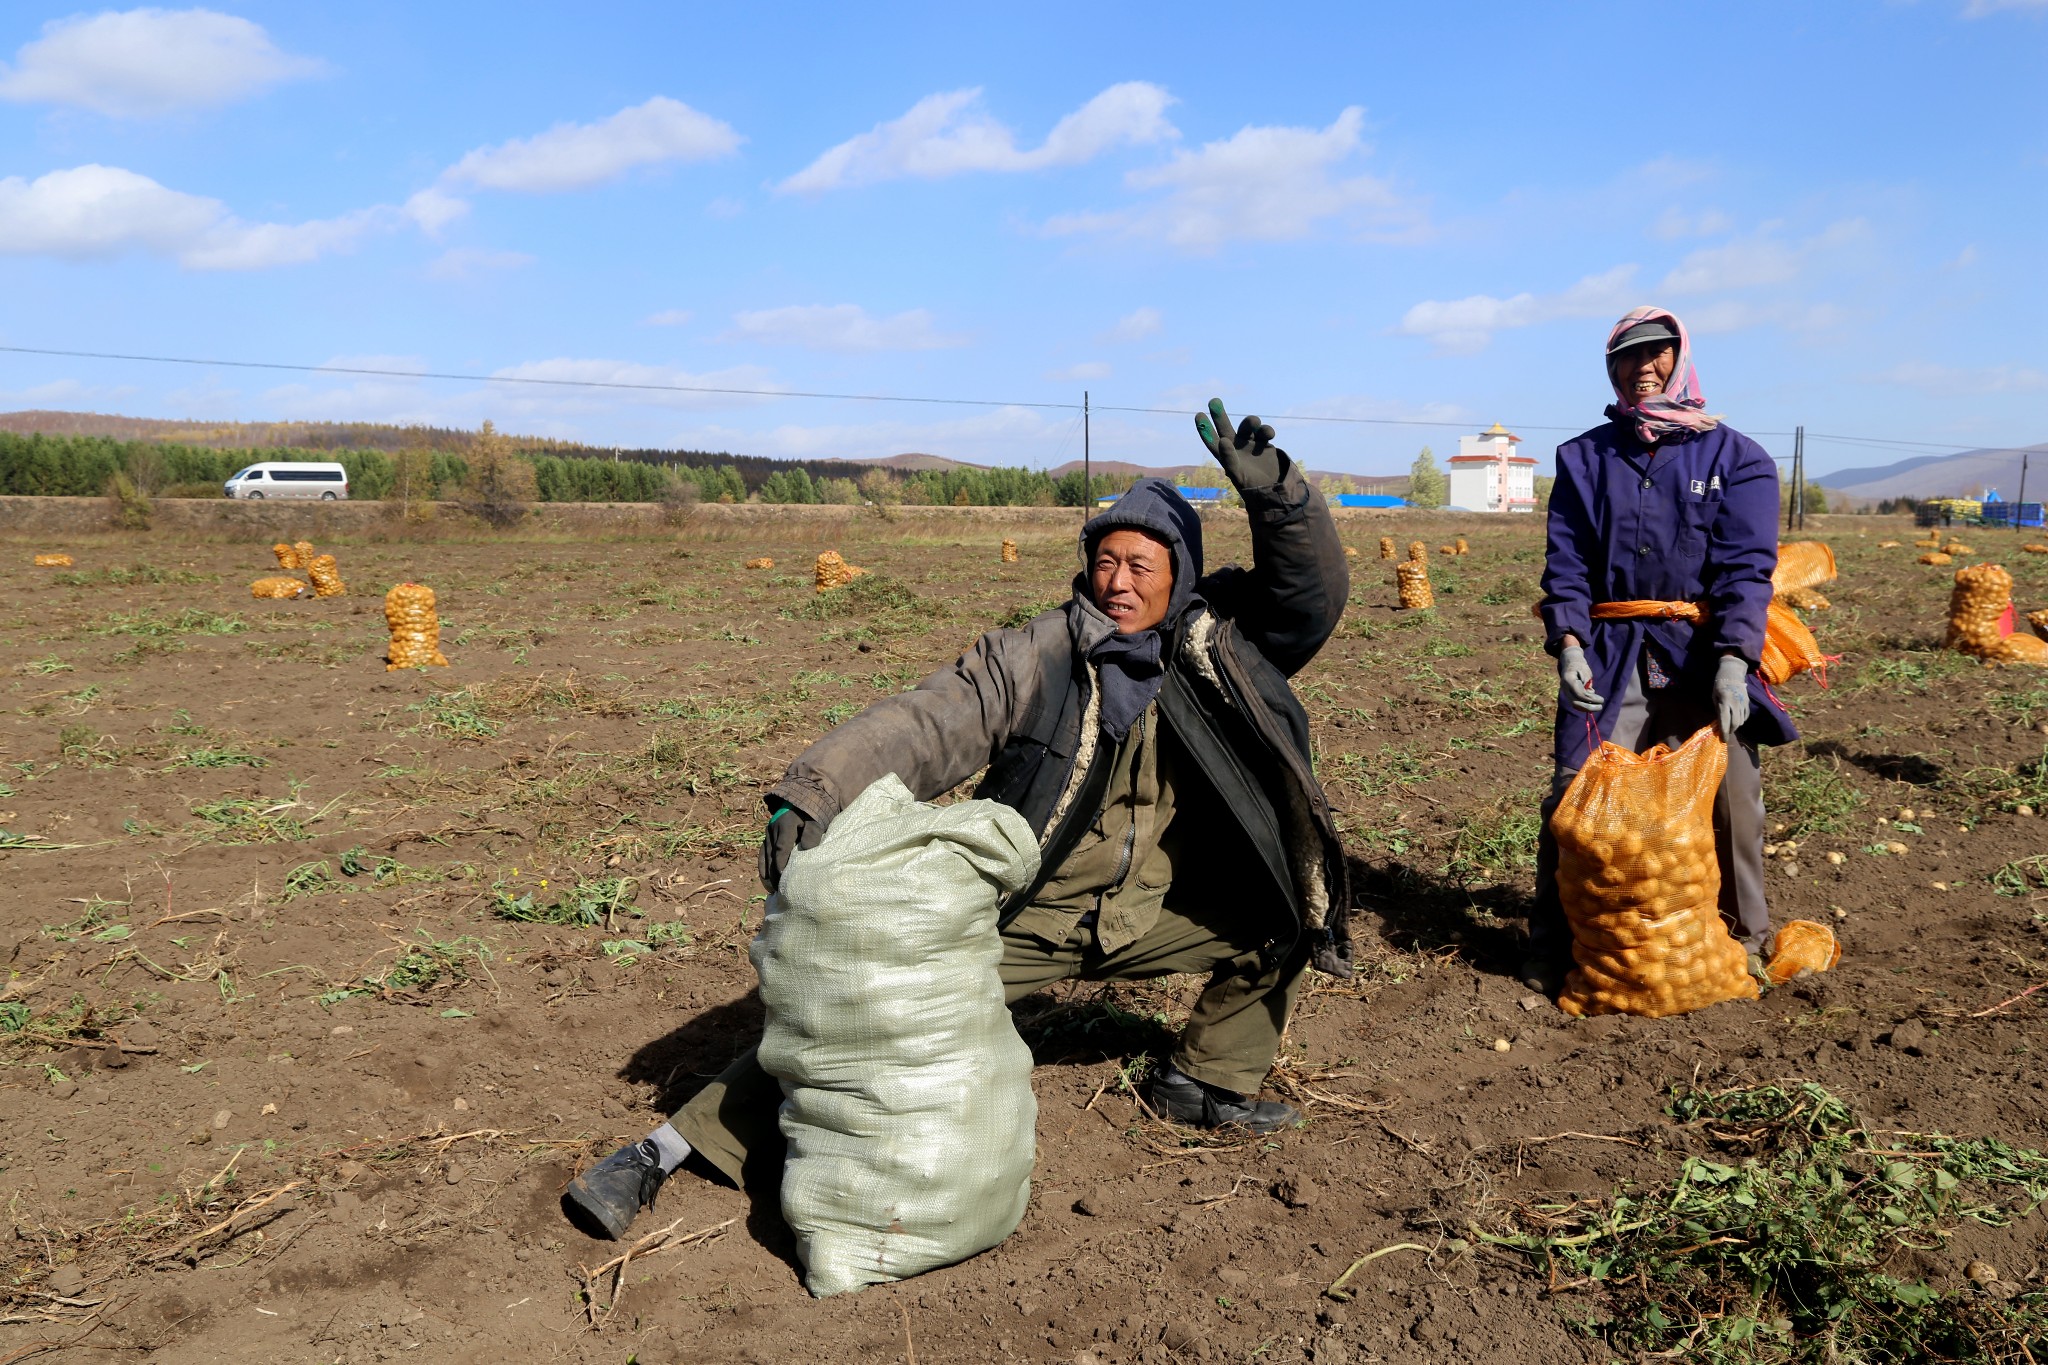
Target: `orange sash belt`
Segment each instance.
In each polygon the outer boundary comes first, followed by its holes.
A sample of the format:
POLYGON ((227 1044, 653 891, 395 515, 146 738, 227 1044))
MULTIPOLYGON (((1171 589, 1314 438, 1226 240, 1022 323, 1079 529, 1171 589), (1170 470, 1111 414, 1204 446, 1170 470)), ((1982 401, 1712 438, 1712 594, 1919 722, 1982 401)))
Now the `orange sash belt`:
POLYGON ((1590 611, 1591 618, 1598 620, 1645 618, 1677 619, 1695 623, 1706 621, 1708 613, 1702 604, 1687 601, 1630 600, 1592 604, 1590 611))

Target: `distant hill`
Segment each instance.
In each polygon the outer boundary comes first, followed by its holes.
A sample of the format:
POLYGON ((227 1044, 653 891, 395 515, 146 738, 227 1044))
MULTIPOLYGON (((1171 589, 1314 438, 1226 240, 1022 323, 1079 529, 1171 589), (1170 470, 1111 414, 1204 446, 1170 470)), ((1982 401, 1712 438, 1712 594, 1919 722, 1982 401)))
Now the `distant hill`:
MULTIPOLYGON (((399 450, 408 448, 459 451, 467 448, 476 434, 468 430, 355 422, 244 422, 159 419, 44 410, 26 410, 0 414, 0 432, 98 437, 220 449, 270 448, 399 450)), ((577 444, 514 436, 510 439, 523 447, 576 451, 591 449, 577 444)))
MULTIPOLYGON (((1948 456, 1917 456, 1884 466, 1850 468, 1812 477, 1814 481, 1858 504, 1900 497, 1930 498, 1972 496, 1994 487, 2009 499, 2018 497, 2022 450, 2036 457, 2048 456, 2048 442, 2023 448, 1971 450, 1948 456)), ((2029 499, 2037 501, 2048 495, 2048 458, 2033 458, 2029 472, 2029 499)))

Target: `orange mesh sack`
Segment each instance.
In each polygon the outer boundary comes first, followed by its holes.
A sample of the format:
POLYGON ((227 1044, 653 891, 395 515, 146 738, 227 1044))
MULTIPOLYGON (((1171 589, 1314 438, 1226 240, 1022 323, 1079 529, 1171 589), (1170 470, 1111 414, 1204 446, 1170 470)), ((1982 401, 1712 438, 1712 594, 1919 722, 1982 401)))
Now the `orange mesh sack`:
POLYGON ((1454 545, 1454 553, 1461 556, 1469 553, 1469 546, 1466 538, 1460 537, 1455 540, 1454 545))
POLYGON ((2034 554, 2048 554, 2048 544, 2034 543, 2028 543, 2021 546, 2022 552, 2034 554))
POLYGON ((315 597, 324 598, 346 595, 347 589, 339 574, 335 557, 331 554, 320 554, 305 566, 313 585, 315 597))
POLYGON ((1810 629, 1787 607, 1774 600, 1768 605, 1766 630, 1759 671, 1766 683, 1778 685, 1809 669, 1822 670, 1823 678, 1827 660, 1810 629))
POLYGON ((1936 551, 1933 551, 1919 556, 1918 563, 1930 566, 1946 565, 1952 562, 1953 557, 1949 554, 1936 551))
POLYGON ((312 543, 304 540, 294 543, 293 548, 298 560, 297 568, 303 571, 308 567, 316 556, 316 550, 312 543))
POLYGON ((1396 544, 1393 538, 1389 536, 1384 536, 1379 539, 1379 557, 1383 560, 1393 560, 1396 556, 1396 544))
POLYGON ((39 553, 34 555, 33 562, 34 567, 58 567, 65 568, 72 567, 74 562, 72 557, 67 553, 39 553))
POLYGON ((434 593, 430 587, 414 583, 400 583, 390 589, 385 598, 385 613, 391 636, 388 651, 387 671, 426 666, 448 666, 449 662, 438 648, 439 626, 434 593))
POLYGON ((1811 588, 1798 588, 1788 590, 1778 595, 1778 599, 1787 606, 1802 611, 1823 610, 1831 608, 1831 602, 1826 596, 1811 588))
POLYGON ((1999 624, 2011 601, 2012 578, 2001 566, 1985 564, 1959 569, 1954 576, 1945 646, 1978 657, 1989 657, 2005 638, 1999 624))
POLYGON ((1396 564, 1400 607, 1415 610, 1434 608, 1434 599, 1426 562, 1412 560, 1396 564))
POLYGON ((1017 544, 1014 539, 1005 538, 1001 543, 1000 552, 1001 563, 1019 563, 1019 554, 1017 544))
POLYGON ((1423 563, 1427 561, 1428 555, 1425 543, 1418 540, 1410 543, 1408 547, 1408 558, 1409 562, 1423 563))
POLYGON ((297 578, 275 576, 260 578, 251 583, 252 598, 260 599, 295 599, 307 593, 307 585, 297 578))
POLYGON ((1952 540, 1942 547, 1943 551, 1951 556, 1966 555, 1974 553, 1972 546, 1952 540))
POLYGON ((1444 544, 1439 547, 1438 553, 1447 557, 1458 555, 1458 550, 1454 544, 1444 544))
POLYGON ((848 564, 837 551, 825 551, 817 557, 814 567, 815 592, 821 593, 844 586, 854 578, 868 573, 866 569, 848 564))
POLYGON ((1829 546, 1816 540, 1779 544, 1777 564, 1772 576, 1773 594, 1784 594, 1834 580, 1837 575, 1835 556, 1829 546))
POLYGON ((1712 823, 1715 796, 1726 770, 1727 746, 1706 726, 1675 751, 1661 745, 1642 756, 1604 742, 1569 786, 1551 822, 1559 849, 1558 889, 1573 936, 1575 965, 1558 1000, 1561 1010, 1573 1016, 1614 1013, 1661 1017, 1694 1011, 1726 1000, 1757 997, 1759 988, 1747 970, 1747 952, 1728 933, 1717 908, 1720 883, 1712 823))
POLYGON ((2003 638, 1983 656, 1990 662, 2048 667, 2048 639, 2014 633, 2003 638))
POLYGON ((296 549, 290 544, 279 542, 272 545, 273 553, 281 570, 290 571, 300 571, 305 567, 300 561, 296 549))
POLYGON ((2027 614, 2026 619, 2034 634, 2045 641, 2048 641, 2048 607, 2027 614))
POLYGON ((1774 985, 1785 985, 1802 971, 1826 972, 1839 963, 1842 954, 1838 939, 1831 928, 1813 921, 1800 919, 1789 922, 1774 935, 1771 957, 1765 972, 1774 985))
POLYGON ((772 557, 762 556, 745 561, 744 568, 751 570, 765 570, 774 568, 775 561, 772 557))

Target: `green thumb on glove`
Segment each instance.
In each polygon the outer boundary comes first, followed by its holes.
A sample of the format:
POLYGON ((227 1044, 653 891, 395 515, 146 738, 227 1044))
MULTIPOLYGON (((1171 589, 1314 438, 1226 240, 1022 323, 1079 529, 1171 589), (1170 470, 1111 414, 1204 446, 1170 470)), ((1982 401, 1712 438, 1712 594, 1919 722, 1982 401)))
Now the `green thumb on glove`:
POLYGON ((1208 414, 1196 414, 1195 422, 1198 433, 1204 444, 1239 490, 1268 487, 1278 483, 1282 477, 1284 452, 1270 444, 1276 432, 1257 417, 1246 417, 1233 431, 1221 398, 1212 398, 1208 405, 1208 414))

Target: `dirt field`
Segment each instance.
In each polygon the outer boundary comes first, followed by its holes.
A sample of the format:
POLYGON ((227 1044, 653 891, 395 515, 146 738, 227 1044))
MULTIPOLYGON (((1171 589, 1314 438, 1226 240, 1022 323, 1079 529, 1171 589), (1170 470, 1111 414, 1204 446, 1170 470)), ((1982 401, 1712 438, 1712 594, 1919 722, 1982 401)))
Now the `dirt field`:
MULTIPOLYGON (((0 543, 0 672, 10 713, 0 778, 7 990, 0 1000, 0 1190, 10 1221, 0 1363, 56 1342, 46 1360, 508 1361, 1607 1361, 1632 1354, 1573 1323, 1603 1318, 1620 1289, 1489 1239, 1594 1211, 1618 1186, 1663 1187, 1691 1154, 1745 1151, 1728 1126, 1670 1111, 1674 1089, 1812 1080, 1880 1130, 1995 1136, 2024 1149, 2048 1145, 2035 1042, 2047 1043, 2048 994, 2008 1000, 2047 979, 2048 671, 1988 670, 1938 649, 1950 573, 1915 565, 1898 522, 1840 518, 1826 531, 1843 569, 1814 625, 1837 664, 1829 692, 1802 678, 1785 691, 1807 741, 1767 758, 1775 914, 1837 924, 1847 955, 1835 974, 1677 1020, 1568 1020, 1512 980, 1548 751, 1554 678, 1528 611, 1542 554, 1538 526, 1349 520, 1360 558, 1342 631, 1297 681, 1356 865, 1360 972, 1309 987, 1272 1089, 1306 1105, 1307 1127, 1266 1141, 1210 1143, 1145 1119, 1127 1086, 1181 1018, 1195 983, 1034 997, 1017 1014, 1040 1059, 1036 1196, 1020 1230, 996 1251, 907 1283, 825 1301, 808 1299, 772 1202, 680 1175, 638 1229, 710 1234, 587 1282, 617 1248, 583 1239, 558 1215, 557 1193, 578 1165, 644 1132, 748 1043, 760 1017, 744 947, 761 911, 752 869, 764 787, 821 730, 949 660, 983 629, 1062 599, 1073 567, 1071 533, 859 521, 835 546, 875 572, 854 591, 815 599, 808 566, 824 543, 798 525, 603 542, 334 544, 351 597, 256 603, 245 585, 273 569, 268 546, 143 537, 0 543), (451 669, 386 675, 380 594, 405 578, 437 588, 451 669), (1438 612, 1399 614, 1379 534, 1473 546, 1435 564, 1438 612), (32 548, 74 552, 74 571, 29 569, 32 548), (1000 535, 1022 538, 1022 563, 998 563, 1000 535)), ((1894 1258, 1892 1273, 1961 1295, 1973 1257, 2031 1296, 2048 1261, 2040 1218, 2027 1217, 1894 1258)), ((2023 610, 2048 604, 2044 558, 2006 553, 2023 610)), ((1211 564, 1246 553, 1242 524, 1212 522, 1211 564)))

